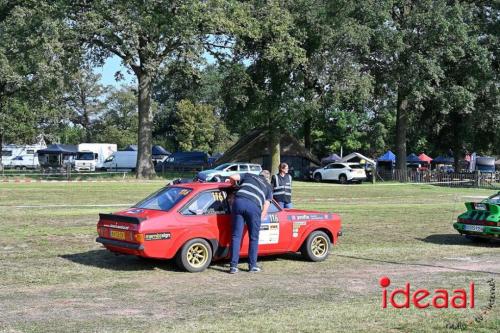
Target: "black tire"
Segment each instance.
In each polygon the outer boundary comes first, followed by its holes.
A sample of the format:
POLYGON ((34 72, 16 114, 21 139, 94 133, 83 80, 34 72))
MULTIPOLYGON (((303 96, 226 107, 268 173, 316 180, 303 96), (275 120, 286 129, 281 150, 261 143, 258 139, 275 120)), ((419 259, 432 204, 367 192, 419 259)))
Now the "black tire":
POLYGON ((310 261, 316 262, 323 261, 328 257, 331 245, 330 240, 328 236, 325 232, 317 230, 311 233, 307 238, 301 247, 301 253, 304 258, 310 261))
POLYGON ((320 182, 322 181, 322 177, 321 173, 317 172, 319 173, 315 173, 313 177, 316 182, 320 182))
POLYGON ((212 177, 211 181, 214 182, 221 182, 222 180, 222 176, 220 175, 216 175, 212 177))
POLYGON ((24 171, 27 170, 26 166, 22 166, 21 169, 22 170, 24 171))
POLYGON ((489 243, 490 241, 490 239, 478 236, 470 235, 465 235, 466 238, 475 243, 489 243))
POLYGON ((204 271, 210 264, 212 260, 212 251, 211 247, 207 241, 203 239, 199 238, 195 238, 190 240, 186 242, 178 252, 176 256, 176 263, 179 268, 186 271, 194 273, 204 271), (200 260, 198 264, 196 264, 196 260, 200 260), (194 256, 193 254, 199 255, 201 257, 194 256))
POLYGON ((339 183, 342 184, 347 184, 347 176, 345 174, 341 174, 340 176, 339 174, 339 183))

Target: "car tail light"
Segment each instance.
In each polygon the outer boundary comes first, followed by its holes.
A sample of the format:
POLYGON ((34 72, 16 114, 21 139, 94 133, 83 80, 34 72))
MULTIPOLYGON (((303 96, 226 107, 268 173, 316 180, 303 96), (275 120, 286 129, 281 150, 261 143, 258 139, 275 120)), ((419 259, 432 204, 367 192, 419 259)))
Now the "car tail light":
POLYGON ((491 222, 486 222, 486 225, 491 226, 495 226, 498 224, 495 222, 493 222, 489 221, 491 222))
POLYGON ((144 234, 140 233, 136 233, 135 232, 134 237, 135 242, 140 243, 144 243, 144 234))

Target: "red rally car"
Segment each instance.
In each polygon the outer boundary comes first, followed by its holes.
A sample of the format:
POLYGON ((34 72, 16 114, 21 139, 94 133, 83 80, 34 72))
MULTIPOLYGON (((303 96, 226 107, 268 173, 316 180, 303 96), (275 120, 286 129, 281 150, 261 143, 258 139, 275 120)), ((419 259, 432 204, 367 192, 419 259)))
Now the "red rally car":
MULTIPOLYGON (((228 258, 231 239, 231 218, 230 209, 236 189, 228 183, 185 183, 166 186, 129 209, 112 214, 99 214, 100 218, 97 227, 98 237, 96 241, 103 244, 107 249, 113 252, 149 258, 171 259, 175 257, 177 265, 182 269, 192 272, 204 271, 213 260, 228 258)), ((321 261, 327 258, 331 245, 336 244, 341 233, 341 220, 338 215, 330 213, 292 209, 281 209, 276 202, 272 202, 266 220, 262 221, 260 232, 258 256, 273 255, 300 251, 304 257, 312 261, 321 261)), ((248 255, 248 233, 245 228, 241 249, 241 257, 248 255)))

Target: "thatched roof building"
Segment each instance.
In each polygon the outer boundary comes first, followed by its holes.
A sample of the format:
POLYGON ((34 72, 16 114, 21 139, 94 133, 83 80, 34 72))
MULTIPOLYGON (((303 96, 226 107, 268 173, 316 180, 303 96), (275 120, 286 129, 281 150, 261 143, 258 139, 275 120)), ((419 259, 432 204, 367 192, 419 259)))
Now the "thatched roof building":
MULTIPOLYGON (((242 137, 217 160, 215 164, 220 164, 230 162, 248 162, 261 164, 265 169, 269 169, 271 160, 268 145, 268 140, 267 131, 263 129, 256 129, 251 131, 246 135, 242 137)), ((318 158, 309 152, 298 140, 287 133, 282 133, 280 139, 280 155, 281 162, 288 163, 293 173, 294 178, 299 178, 308 177, 310 168, 320 165, 318 158)))

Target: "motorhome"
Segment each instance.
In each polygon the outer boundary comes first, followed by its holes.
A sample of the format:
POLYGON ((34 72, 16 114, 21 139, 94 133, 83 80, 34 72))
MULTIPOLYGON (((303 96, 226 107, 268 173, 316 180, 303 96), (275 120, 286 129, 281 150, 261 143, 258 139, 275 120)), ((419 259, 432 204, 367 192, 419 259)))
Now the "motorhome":
POLYGON ((94 171, 102 169, 105 161, 110 156, 117 151, 117 144, 99 143, 83 143, 78 145, 78 152, 76 156, 75 163, 75 171, 94 171))
POLYGON ((31 145, 18 145, 10 144, 2 146, 2 153, 1 164, 6 168, 13 168, 20 169, 35 168, 39 166, 38 159, 36 152, 47 147, 44 140, 40 139, 38 143, 31 145))
POLYGON ((102 169, 105 169, 109 171, 122 171, 129 170, 134 171, 136 167, 137 159, 137 151, 116 151, 104 161, 103 166, 102 164, 102 169))

